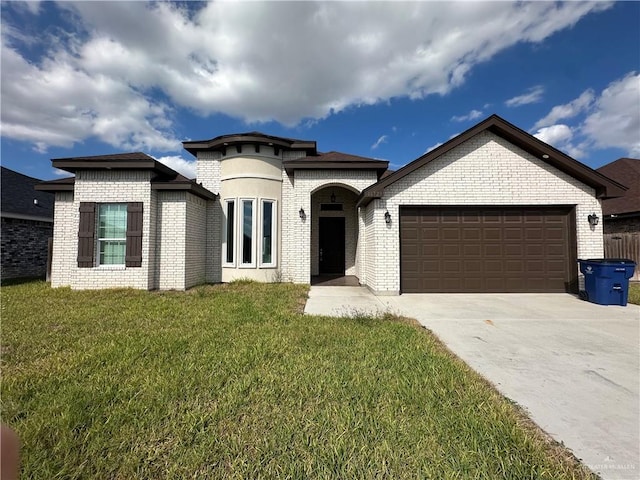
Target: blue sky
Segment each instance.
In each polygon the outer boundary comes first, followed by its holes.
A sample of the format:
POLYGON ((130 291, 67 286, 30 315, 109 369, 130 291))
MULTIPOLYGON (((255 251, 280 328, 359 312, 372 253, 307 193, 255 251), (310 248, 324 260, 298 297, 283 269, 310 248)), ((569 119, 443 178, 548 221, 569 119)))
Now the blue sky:
POLYGON ((219 2, 213 3, 73 2, 69 3, 4 1, 2 8, 2 165, 41 179, 58 178, 49 159, 142 150, 192 177, 193 157, 181 148, 181 141, 212 138, 224 134, 252 131, 317 141, 320 152, 333 150, 388 160, 396 169, 495 113, 595 169, 622 156, 640 157, 640 3, 452 2, 219 2))

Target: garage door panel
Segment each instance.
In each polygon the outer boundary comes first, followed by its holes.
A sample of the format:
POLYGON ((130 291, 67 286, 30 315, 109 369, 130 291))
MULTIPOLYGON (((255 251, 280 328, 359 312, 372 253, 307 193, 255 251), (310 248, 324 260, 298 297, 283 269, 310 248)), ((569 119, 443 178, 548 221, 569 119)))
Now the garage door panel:
POLYGON ((574 230, 572 207, 400 207, 401 274, 401 291, 408 292, 562 292, 575 281, 575 246, 569 236, 574 230))
POLYGON ((462 254, 465 258, 482 257, 482 245, 478 243, 472 244, 462 244, 462 254))

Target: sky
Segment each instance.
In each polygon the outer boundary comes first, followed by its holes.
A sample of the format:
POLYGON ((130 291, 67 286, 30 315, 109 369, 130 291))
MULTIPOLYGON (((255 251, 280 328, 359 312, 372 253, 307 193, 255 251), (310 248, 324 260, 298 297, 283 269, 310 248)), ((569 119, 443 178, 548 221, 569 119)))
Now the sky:
POLYGON ((43 2, 1 1, 1 161, 4 166, 36 178, 53 179, 69 175, 53 168, 49 159, 138 151, 145 152, 189 177, 195 177, 194 158, 182 148, 181 141, 210 139, 225 134, 258 131, 268 134, 317 141, 318 151, 339 151, 388 161, 395 170, 495 113, 594 169, 621 157, 640 157, 640 2, 317 2, 236 1, 210 2, 43 2))

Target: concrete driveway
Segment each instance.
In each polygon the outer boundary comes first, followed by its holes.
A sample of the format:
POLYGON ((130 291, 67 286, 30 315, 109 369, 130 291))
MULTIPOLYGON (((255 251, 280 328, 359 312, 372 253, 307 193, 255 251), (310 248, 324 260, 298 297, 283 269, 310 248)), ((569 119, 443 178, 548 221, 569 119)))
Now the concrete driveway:
POLYGON ((312 287, 305 312, 329 315, 387 311, 415 318, 426 328, 434 332, 454 353, 491 382, 507 397, 521 405, 535 422, 556 440, 563 443, 590 468, 606 479, 640 479, 640 306, 601 306, 582 301, 569 294, 406 294, 395 297, 375 297, 362 287, 312 287))

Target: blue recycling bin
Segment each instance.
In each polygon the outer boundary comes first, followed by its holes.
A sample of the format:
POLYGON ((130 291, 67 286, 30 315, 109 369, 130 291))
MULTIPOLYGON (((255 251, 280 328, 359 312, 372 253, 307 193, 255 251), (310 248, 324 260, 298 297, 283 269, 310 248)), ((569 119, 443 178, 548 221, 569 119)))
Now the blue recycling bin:
POLYGON ((629 287, 629 279, 633 276, 636 263, 628 259, 588 259, 586 260, 578 260, 580 271, 584 276, 585 284, 585 290, 580 293, 580 297, 593 303, 604 305, 618 305, 627 306, 629 287))

